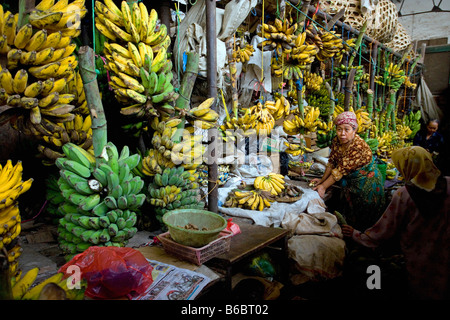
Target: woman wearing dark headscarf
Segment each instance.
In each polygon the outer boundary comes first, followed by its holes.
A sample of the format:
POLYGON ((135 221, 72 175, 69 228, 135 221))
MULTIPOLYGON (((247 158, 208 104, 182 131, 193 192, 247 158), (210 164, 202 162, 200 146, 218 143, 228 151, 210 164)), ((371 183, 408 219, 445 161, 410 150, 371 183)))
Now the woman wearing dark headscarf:
POLYGON ((340 205, 339 211, 342 213, 348 222, 362 229, 367 228, 377 221, 384 209, 384 188, 381 174, 376 164, 371 150, 367 143, 357 133, 357 120, 356 115, 352 112, 343 112, 335 119, 336 131, 336 135, 330 148, 330 153, 327 166, 324 174, 321 179, 313 179, 312 181, 316 186, 312 189, 317 191, 322 198, 326 189, 337 182, 339 182, 342 189, 340 205))
POLYGON ((450 299, 450 177, 444 177, 439 170, 433 163, 431 156, 423 147, 413 146, 393 151, 392 156, 393 162, 405 180, 405 186, 400 188, 394 193, 391 202, 382 216, 374 225, 363 232, 359 231, 348 225, 341 226, 344 236, 351 237, 356 242, 366 247, 377 247, 388 240, 397 237, 406 262, 406 270, 411 298, 420 299, 450 299))

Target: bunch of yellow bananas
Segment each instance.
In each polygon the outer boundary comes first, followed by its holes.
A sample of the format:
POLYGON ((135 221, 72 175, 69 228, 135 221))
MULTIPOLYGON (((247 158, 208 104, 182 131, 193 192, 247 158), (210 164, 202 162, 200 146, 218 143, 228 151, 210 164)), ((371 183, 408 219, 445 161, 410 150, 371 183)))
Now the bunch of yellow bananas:
POLYGON ((286 140, 284 143, 287 148, 285 150, 286 153, 290 154, 295 157, 302 155, 306 152, 312 152, 315 150, 306 147, 306 146, 298 144, 286 142, 286 140))
POLYGON ((38 139, 51 126, 74 119, 74 112, 83 113, 88 112, 84 100, 84 91, 82 82, 78 85, 76 80, 77 76, 75 69, 78 64, 75 54, 76 44, 71 40, 79 35, 81 20, 87 11, 84 5, 84 1, 76 0, 69 4, 67 0, 56 2, 52 0, 42 0, 28 16, 28 22, 22 26, 18 25, 18 14, 13 14, 8 11, 3 14, 3 8, 0 4, 0 47, 6 45, 8 49, 5 53, 6 68, 0 68, 0 103, 13 107, 7 112, 18 115, 11 118, 11 126, 29 135, 35 135, 38 139))
POLYGON ((354 49, 356 42, 356 38, 351 38, 346 41, 342 41, 343 46, 342 47, 334 56, 334 60, 338 63, 340 63, 345 54, 346 55, 347 55, 351 53, 353 47, 354 49))
POLYGON ((299 34, 295 40, 295 45, 291 53, 291 58, 297 60, 298 64, 303 68, 303 67, 312 63, 315 59, 315 57, 318 52, 318 47, 313 43, 306 42, 307 38, 307 31, 303 31, 305 32, 299 34))
POLYGON ((372 120, 369 116, 369 113, 362 108, 355 110, 355 114, 357 119, 358 126, 357 131, 357 133, 361 133, 366 131, 367 130, 372 128, 372 120))
POLYGON ((417 84, 412 82, 411 82, 409 77, 406 77, 404 84, 406 88, 411 88, 409 89, 415 90, 417 86, 417 84))
POLYGON ((317 73, 313 73, 307 70, 306 69, 303 73, 303 83, 307 90, 315 91, 319 91, 321 88, 323 82, 323 78, 318 74, 317 73))
POLYGON ((256 190, 261 190, 270 192, 271 194, 275 196, 280 195, 285 187, 285 183, 284 176, 280 174, 275 173, 271 172, 273 173, 270 173, 266 176, 259 176, 255 178, 254 182, 254 186, 256 190))
POLYGON ((258 116, 256 113, 250 113, 250 108, 246 108, 244 115, 237 118, 232 118, 228 121, 225 120, 222 125, 219 126, 219 128, 226 136, 226 138, 231 137, 233 132, 228 131, 230 130, 232 131, 235 130, 242 130, 244 134, 250 135, 254 134, 256 125, 255 119, 256 120, 258 116))
POLYGON ((411 128, 408 126, 401 124, 397 124, 396 127, 397 132, 399 139, 404 140, 408 139, 412 132, 411 128))
POLYGON ((337 54, 344 48, 343 42, 339 35, 334 31, 326 31, 320 28, 319 33, 321 40, 321 44, 320 49, 316 56, 319 61, 324 61, 335 56, 337 54))
POLYGON ((104 52, 107 62, 105 68, 113 74, 109 83, 113 90, 118 101, 127 106, 121 109, 122 114, 140 117, 157 116, 161 114, 169 115, 174 112, 174 108, 171 104, 179 96, 174 90, 172 82, 173 77, 172 70, 173 65, 166 51, 172 42, 166 25, 158 22, 158 13, 153 9, 149 11, 143 2, 137 2, 129 3, 125 0, 121 2, 120 8, 111 0, 99 1, 95 0, 96 15, 95 24, 98 31, 108 38, 109 42, 105 44, 104 52))
POLYGON ((196 107, 189 110, 186 116, 186 120, 191 124, 200 128, 205 129, 209 129, 215 126, 220 115, 214 110, 210 108, 216 98, 212 97, 205 100, 196 107))
MULTIPOLYGON (((344 112, 344 110, 343 106, 342 106, 338 104, 336 105, 335 106, 333 114, 333 118, 335 118, 340 114, 343 112, 344 112)), ((349 111, 353 111, 353 108, 351 107, 350 106, 349 111)))
POLYGON ((317 131, 318 134, 326 134, 334 129, 334 124, 331 120, 327 123, 323 121, 320 121, 317 126, 318 130, 317 131))
POLYGON ((258 48, 271 51, 276 50, 278 56, 282 56, 283 51, 290 52, 295 45, 295 32, 299 24, 295 23, 292 24, 288 19, 281 20, 277 18, 270 24, 263 23, 260 31, 258 35, 267 39, 258 44, 258 48))
POLYGON ((63 273, 59 272, 52 275, 43 280, 36 285, 34 283, 40 271, 38 267, 30 269, 22 278, 21 273, 11 278, 12 299, 17 300, 50 300, 57 299, 58 294, 60 300, 83 300, 85 291, 87 287, 87 281, 84 279, 75 285, 75 283, 71 283, 74 287, 68 286, 68 282, 73 280, 69 278, 63 277, 63 273))
POLYGON ((303 118, 296 114, 292 120, 285 120, 283 123, 283 129, 287 134, 291 135, 295 135, 300 133, 315 132, 318 126, 322 121, 319 117, 320 117, 320 109, 314 107, 308 106, 304 110, 305 114, 303 118))
POLYGON ((273 199, 268 192, 255 190, 243 191, 237 190, 235 191, 231 191, 227 198, 226 202, 224 203, 224 207, 237 207, 246 209, 263 211, 266 207, 270 207, 273 199))
POLYGON ((250 107, 250 114, 256 114, 256 125, 255 127, 257 135, 263 135, 268 136, 271 132, 274 127, 275 123, 275 119, 270 111, 269 106, 272 106, 272 101, 265 101, 264 105, 260 102, 250 107))
POLYGON ((291 105, 289 101, 284 95, 280 94, 276 94, 275 97, 275 102, 271 101, 267 101, 265 104, 269 109, 273 116, 275 120, 282 118, 289 115, 290 111, 291 105))
POLYGON ((28 191, 32 184, 33 178, 23 181, 22 176, 23 169, 22 162, 18 161, 14 166, 9 158, 3 168, 0 164, 0 249, 6 249, 9 266, 9 271, 11 276, 15 276, 18 271, 18 258, 22 251, 19 244, 14 244, 11 248, 10 245, 13 240, 17 238, 21 231, 21 218, 18 203, 18 197, 25 192, 28 191))
POLYGON ((233 51, 233 57, 235 60, 236 61, 243 63, 248 62, 253 54, 255 50, 252 45, 247 43, 245 44, 242 43, 242 47, 241 45, 236 51, 233 51))

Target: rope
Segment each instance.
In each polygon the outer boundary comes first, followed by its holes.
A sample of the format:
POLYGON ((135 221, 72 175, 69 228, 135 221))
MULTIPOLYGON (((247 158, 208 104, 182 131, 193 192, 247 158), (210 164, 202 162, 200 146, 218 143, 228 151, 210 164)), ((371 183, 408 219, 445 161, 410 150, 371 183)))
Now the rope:
POLYGON ((214 186, 210 189, 212 190, 209 190, 207 194, 206 194, 202 197, 201 197, 200 201, 204 200, 214 189, 220 185, 221 181, 219 179, 215 181, 207 180, 209 184, 209 182, 214 183, 214 186))

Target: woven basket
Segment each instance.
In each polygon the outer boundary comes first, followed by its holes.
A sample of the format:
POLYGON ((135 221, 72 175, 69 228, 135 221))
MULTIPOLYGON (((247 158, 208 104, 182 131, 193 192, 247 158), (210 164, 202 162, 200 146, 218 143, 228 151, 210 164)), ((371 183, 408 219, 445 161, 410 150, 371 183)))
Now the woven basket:
POLYGON ((372 17, 372 21, 368 24, 367 33, 370 37, 377 40, 382 43, 386 43, 391 41, 394 37, 397 31, 398 23, 398 16, 397 9, 394 3, 389 0, 379 0, 374 13, 371 17, 372 17))
POLYGON ((406 50, 411 43, 411 38, 404 27, 399 23, 397 25, 397 29, 396 33, 393 38, 390 42, 386 43, 386 46, 396 52, 401 52, 404 50, 406 50))
POLYGON ((344 7, 345 11, 343 22, 349 25, 359 31, 367 20, 367 25, 366 34, 370 37, 383 43, 388 42, 392 40, 396 32, 398 21, 398 16, 395 4, 389 0, 380 0, 376 6, 374 11, 365 13, 361 12, 361 0, 339 0, 335 1, 324 1, 321 5, 321 9, 325 12, 331 15, 335 14, 344 7))

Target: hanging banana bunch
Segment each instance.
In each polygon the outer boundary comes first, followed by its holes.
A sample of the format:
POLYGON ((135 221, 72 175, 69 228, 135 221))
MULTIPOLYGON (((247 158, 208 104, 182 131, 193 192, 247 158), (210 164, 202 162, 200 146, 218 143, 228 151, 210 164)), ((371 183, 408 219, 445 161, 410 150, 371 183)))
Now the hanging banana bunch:
POLYGON ((287 19, 281 20, 277 18, 270 24, 263 23, 261 28, 263 29, 258 32, 259 37, 263 37, 266 39, 258 44, 258 48, 264 51, 268 50, 271 51, 275 50, 278 56, 282 56, 283 52, 288 53, 292 50, 295 45, 295 31, 297 30, 298 24, 297 23, 291 24, 287 19))
POLYGON ((289 120, 285 120, 283 123, 283 129, 287 134, 292 135, 296 135, 300 133, 304 134, 310 132, 315 132, 319 124, 323 122, 320 118, 320 109, 315 107, 307 106, 304 110, 305 113, 303 117, 299 116, 297 110, 293 119, 289 120))
POLYGON ((18 264, 19 263, 18 258, 23 250, 19 244, 13 241, 17 238, 21 231, 21 219, 18 201, 20 195, 28 191, 34 180, 31 178, 23 182, 22 178, 23 168, 21 160, 14 165, 9 158, 4 166, 0 166, 0 250, 6 249, 9 266, 9 272, 11 277, 15 276, 19 273, 18 264))
POLYGON ((372 120, 369 116, 369 113, 363 109, 362 108, 355 110, 355 114, 357 119, 358 126, 357 133, 360 134, 372 128, 372 120))
POLYGON ((345 55, 349 55, 352 51, 352 50, 355 46, 356 42, 356 38, 351 38, 346 41, 342 41, 343 46, 342 47, 334 56, 334 60, 338 63, 340 63, 345 55))
POLYGON ((319 61, 324 61, 333 57, 337 54, 341 52, 344 47, 343 42, 339 35, 334 31, 327 31, 321 28, 318 33, 321 40, 321 44, 322 46, 316 56, 319 61))
POLYGON ((128 4, 126 0, 121 2, 120 8, 111 0, 104 0, 103 2, 95 1, 96 15, 95 23, 96 29, 104 35, 109 41, 105 43, 104 52, 107 62, 105 67, 111 74, 110 86, 114 91, 115 96, 118 101, 126 106, 121 109, 122 114, 135 116, 139 118, 157 116, 169 117, 175 110, 171 103, 179 96, 174 90, 173 83, 172 62, 169 57, 167 51, 171 41, 166 25, 158 23, 158 14, 153 8, 150 13, 143 2, 128 4))
POLYGON ((249 61, 255 50, 252 45, 241 40, 238 45, 238 46, 237 50, 233 50, 232 56, 235 61, 243 63, 243 64, 249 61))
POLYGON ((319 74, 310 72, 311 71, 305 70, 303 73, 303 83, 307 90, 314 91, 319 91, 321 88, 323 83, 323 79, 319 74))
POLYGON ((267 106, 271 112, 275 120, 286 117, 290 114, 291 103, 289 101, 285 96, 279 93, 275 93, 274 95, 275 99, 275 102, 269 101, 266 102, 267 106))
MULTIPOLYGON (((6 99, 6 104, 11 107, 3 116, 11 116, 11 125, 27 134, 31 134, 45 130, 42 126, 43 119, 51 123, 57 123, 73 120, 74 116, 73 112, 76 106, 72 103, 76 96, 69 93, 67 83, 75 77, 75 72, 78 62, 74 53, 76 46, 71 40, 79 35, 81 22, 87 11, 84 5, 84 1, 76 0, 69 4, 67 0, 57 2, 46 0, 42 0, 29 15, 28 24, 18 27, 18 14, 13 14, 8 11, 4 13, 1 23, 0 46, 0 52, 6 55, 6 67, 0 71, 0 79, 2 90, 2 100, 6 99)), ((4 8, 0 5, 2 14, 4 8)))
POLYGON ((197 106, 189 110, 185 115, 188 122, 192 125, 202 129, 209 129, 216 126, 217 121, 220 115, 214 110, 210 109, 216 98, 212 97, 205 100, 197 106))

